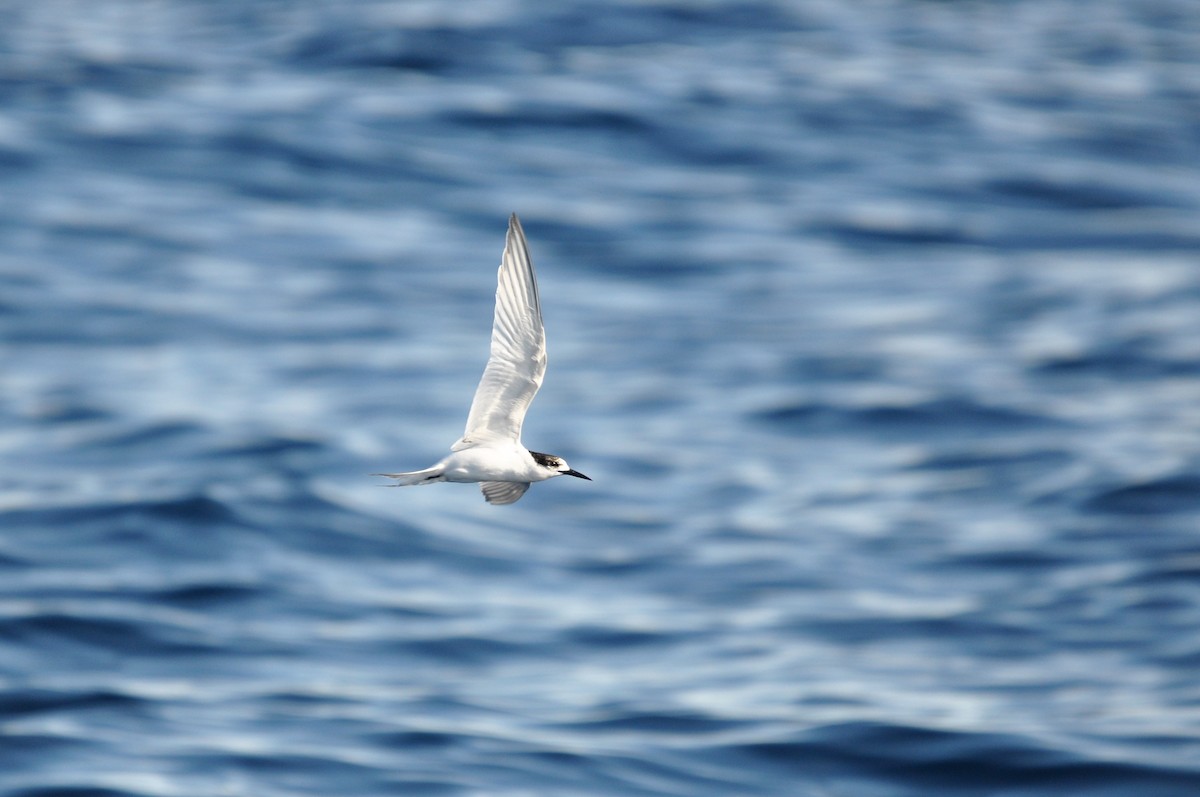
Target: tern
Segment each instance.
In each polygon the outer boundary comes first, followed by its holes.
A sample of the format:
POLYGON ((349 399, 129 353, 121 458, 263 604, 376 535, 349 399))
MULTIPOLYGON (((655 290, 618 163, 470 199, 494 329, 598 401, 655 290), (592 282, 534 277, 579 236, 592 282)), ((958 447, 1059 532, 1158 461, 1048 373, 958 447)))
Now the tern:
POLYGON ((512 504, 521 498, 533 482, 568 475, 591 481, 589 477, 571 468, 563 457, 527 450, 521 443, 522 424, 528 409, 542 383, 547 363, 545 335, 536 278, 522 226, 516 214, 511 215, 499 272, 489 358, 472 403, 463 436, 451 448, 451 454, 425 470, 377 475, 397 480, 395 487, 447 482, 479 483, 485 500, 492 504, 512 504))

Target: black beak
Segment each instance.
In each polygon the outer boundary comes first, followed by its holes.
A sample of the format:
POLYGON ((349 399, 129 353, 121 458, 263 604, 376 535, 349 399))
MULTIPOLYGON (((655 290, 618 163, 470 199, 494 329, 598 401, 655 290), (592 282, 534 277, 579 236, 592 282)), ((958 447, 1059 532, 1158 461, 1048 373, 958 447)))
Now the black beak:
POLYGON ((565 475, 569 475, 583 479, 588 480, 593 480, 587 476, 582 473, 572 469, 570 469, 562 472, 565 475))

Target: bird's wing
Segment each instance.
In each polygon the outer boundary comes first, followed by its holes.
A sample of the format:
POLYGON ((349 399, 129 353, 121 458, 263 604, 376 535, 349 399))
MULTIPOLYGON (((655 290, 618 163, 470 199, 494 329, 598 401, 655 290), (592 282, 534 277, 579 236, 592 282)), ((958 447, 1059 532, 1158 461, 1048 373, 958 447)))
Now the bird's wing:
POLYGON ((530 487, 530 482, 480 482, 480 488, 487 502, 493 504, 501 505, 514 503, 521 498, 530 487))
POLYGON ((458 450, 490 440, 519 442, 523 420, 530 404, 542 383, 546 365, 546 344, 536 278, 523 231, 517 216, 513 214, 510 219, 505 248, 499 269, 494 321, 489 360, 475 394, 463 436, 451 449, 458 450))

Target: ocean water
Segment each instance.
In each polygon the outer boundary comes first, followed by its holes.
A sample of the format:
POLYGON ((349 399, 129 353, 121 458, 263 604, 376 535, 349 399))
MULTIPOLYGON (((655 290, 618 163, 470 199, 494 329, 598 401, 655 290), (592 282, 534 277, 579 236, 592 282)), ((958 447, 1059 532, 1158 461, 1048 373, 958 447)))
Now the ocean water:
POLYGON ((51 0, 3 5, 0 28, 0 794, 4 797, 233 797, 432 795, 939 797, 1200 795, 1200 9, 1189 0, 559 2, 51 0), (539 272, 550 350, 549 374, 524 429, 529 447, 560 454, 595 480, 539 483, 515 506, 489 507, 471 484, 392 490, 371 472, 427 467, 458 437, 487 352, 496 267, 510 211, 521 214, 539 272))

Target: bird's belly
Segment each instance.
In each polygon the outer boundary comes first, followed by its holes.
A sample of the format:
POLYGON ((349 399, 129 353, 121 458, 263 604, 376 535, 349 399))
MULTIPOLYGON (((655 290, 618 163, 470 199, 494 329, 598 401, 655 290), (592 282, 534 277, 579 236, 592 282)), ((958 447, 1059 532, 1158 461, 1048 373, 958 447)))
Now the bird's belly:
POLYGON ((484 448, 472 448, 453 453, 442 462, 443 478, 451 482, 505 481, 522 482, 536 480, 538 476, 533 460, 528 454, 515 450, 484 448))

